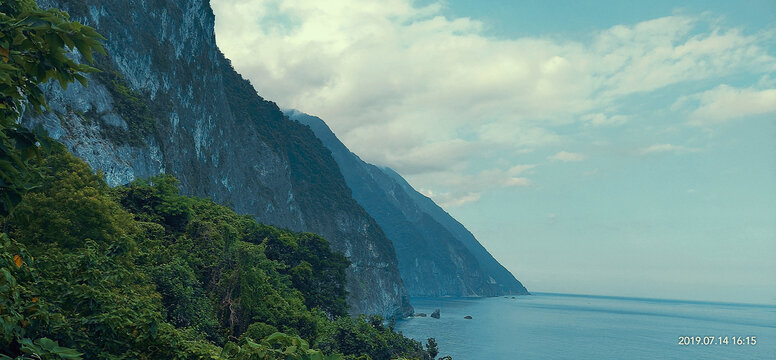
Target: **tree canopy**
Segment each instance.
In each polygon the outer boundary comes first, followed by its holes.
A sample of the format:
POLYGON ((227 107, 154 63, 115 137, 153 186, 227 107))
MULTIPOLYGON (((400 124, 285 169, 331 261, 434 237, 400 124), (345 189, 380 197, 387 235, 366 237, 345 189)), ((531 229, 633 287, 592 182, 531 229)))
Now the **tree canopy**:
POLYGON ((313 360, 431 358, 419 342, 406 338, 383 325, 381 317, 351 318, 346 315, 345 270, 349 263, 343 255, 332 251, 327 240, 314 234, 292 232, 267 226, 206 199, 180 195, 176 178, 166 175, 137 180, 126 186, 111 189, 88 165, 42 133, 31 132, 17 122, 26 107, 39 112, 47 108, 40 85, 55 80, 63 87, 76 80, 86 86, 85 73, 98 70, 77 61, 92 62, 92 52, 105 53, 99 41, 104 39, 91 28, 70 20, 67 14, 56 9, 42 10, 31 0, 4 0, 0 5, 0 359, 271 359, 313 360))
POLYGON ((93 67, 79 62, 80 57, 92 63, 94 52, 106 53, 100 42, 105 39, 91 27, 69 20, 68 14, 56 9, 41 10, 32 0, 4 0, 0 5, 0 214, 8 214, 20 200, 22 194, 34 186, 38 174, 29 168, 29 162, 37 156, 42 138, 40 131, 30 131, 17 123, 26 108, 39 112, 47 107, 40 85, 52 81, 57 81, 64 89, 75 80, 86 86, 87 79, 83 74, 96 71, 93 67))
POLYGON ((111 188, 89 166, 56 144, 39 159, 44 175, 39 187, 28 192, 11 215, 0 218, 4 232, 0 232, 0 359, 39 356, 45 359, 112 358, 120 355, 138 359, 175 358, 249 359, 393 359, 403 356, 421 359, 430 359, 420 343, 393 332, 379 317, 350 318, 344 311, 345 270, 350 263, 340 254, 332 252, 326 239, 309 233, 297 233, 260 224, 210 200, 179 195, 176 179, 167 175, 136 181, 126 186, 111 188))

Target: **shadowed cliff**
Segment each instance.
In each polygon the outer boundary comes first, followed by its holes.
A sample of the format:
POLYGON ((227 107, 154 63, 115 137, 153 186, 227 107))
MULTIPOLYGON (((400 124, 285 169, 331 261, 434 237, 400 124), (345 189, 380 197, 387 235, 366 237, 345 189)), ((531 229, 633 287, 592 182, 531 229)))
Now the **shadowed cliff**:
POLYGON ((396 172, 388 168, 381 168, 365 162, 346 148, 321 119, 290 109, 287 113, 291 119, 309 126, 331 151, 356 199, 379 224, 394 244, 403 281, 411 296, 494 296, 510 294, 529 294, 523 285, 488 253, 467 229, 427 197, 416 191, 396 172))

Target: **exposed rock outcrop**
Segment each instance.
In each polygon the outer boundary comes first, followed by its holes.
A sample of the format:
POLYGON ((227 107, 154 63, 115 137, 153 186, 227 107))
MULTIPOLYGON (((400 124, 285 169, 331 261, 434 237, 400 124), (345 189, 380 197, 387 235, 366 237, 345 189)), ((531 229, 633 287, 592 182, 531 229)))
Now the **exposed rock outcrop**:
POLYGON ((323 235, 337 251, 343 252, 353 264, 347 270, 349 298, 352 313, 380 314, 386 317, 407 315, 412 312, 398 269, 394 248, 379 226, 355 200, 330 153, 307 127, 287 119, 274 103, 262 99, 250 83, 237 74, 215 45, 214 16, 207 0, 114 0, 39 0, 40 7, 56 7, 70 12, 72 18, 94 27, 105 37, 108 56, 100 59, 98 66, 104 73, 89 76, 90 85, 86 88, 74 83, 65 91, 53 84, 44 89, 52 111, 38 117, 23 119, 28 126, 40 124, 56 139, 62 142, 75 154, 103 173, 110 185, 125 184, 136 178, 168 173, 178 177, 184 194, 207 197, 233 208, 238 212, 252 215, 262 222, 299 231, 309 231, 323 235))

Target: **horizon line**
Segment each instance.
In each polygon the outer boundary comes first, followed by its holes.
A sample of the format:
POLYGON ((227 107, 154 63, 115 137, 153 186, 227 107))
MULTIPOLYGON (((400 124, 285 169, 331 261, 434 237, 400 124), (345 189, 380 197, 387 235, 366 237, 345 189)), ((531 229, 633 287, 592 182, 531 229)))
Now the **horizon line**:
POLYGON ((581 294, 554 292, 532 291, 530 293, 533 295, 567 296, 576 297, 607 298, 615 299, 634 300, 660 301, 709 304, 734 305, 757 306, 776 307, 776 303, 758 303, 754 302, 732 301, 699 300, 695 299, 660 298, 656 297, 625 296, 615 295, 591 294, 581 294))

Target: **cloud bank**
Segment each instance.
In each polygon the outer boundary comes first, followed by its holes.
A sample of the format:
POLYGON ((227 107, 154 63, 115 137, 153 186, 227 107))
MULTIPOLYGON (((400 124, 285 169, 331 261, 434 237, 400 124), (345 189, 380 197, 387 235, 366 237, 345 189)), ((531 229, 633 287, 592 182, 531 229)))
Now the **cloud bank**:
MULTIPOLYGON (((452 205, 475 201, 486 187, 526 186, 532 181, 504 171, 525 161, 520 156, 535 150, 542 158, 562 162, 583 160, 585 156, 561 151, 567 138, 557 127, 612 128, 632 123, 631 117, 622 111, 622 101, 679 84, 722 78, 731 74, 776 71, 776 62, 763 46, 765 34, 744 34, 740 29, 723 27, 706 15, 673 15, 633 24, 620 25, 588 34, 584 40, 574 41, 546 37, 494 38, 484 35, 484 24, 471 18, 447 18, 442 15, 443 3, 418 6, 409 0, 361 1, 355 7, 351 1, 251 0, 213 0, 218 45, 241 73, 251 79, 261 95, 287 108, 296 108, 323 118, 350 149, 367 161, 394 168, 422 187, 441 189, 434 198, 452 205)), ((737 116, 774 111, 776 89, 741 89, 719 86, 674 101, 695 106, 685 109, 692 122, 721 122, 737 116)))
POLYGON ((690 103, 690 107, 694 109, 689 114, 690 123, 694 125, 711 125, 737 119, 741 119, 751 116, 776 113, 776 88, 757 89, 753 87, 745 88, 737 88, 724 84, 701 93, 682 97, 674 104, 674 108, 686 106, 690 103))

